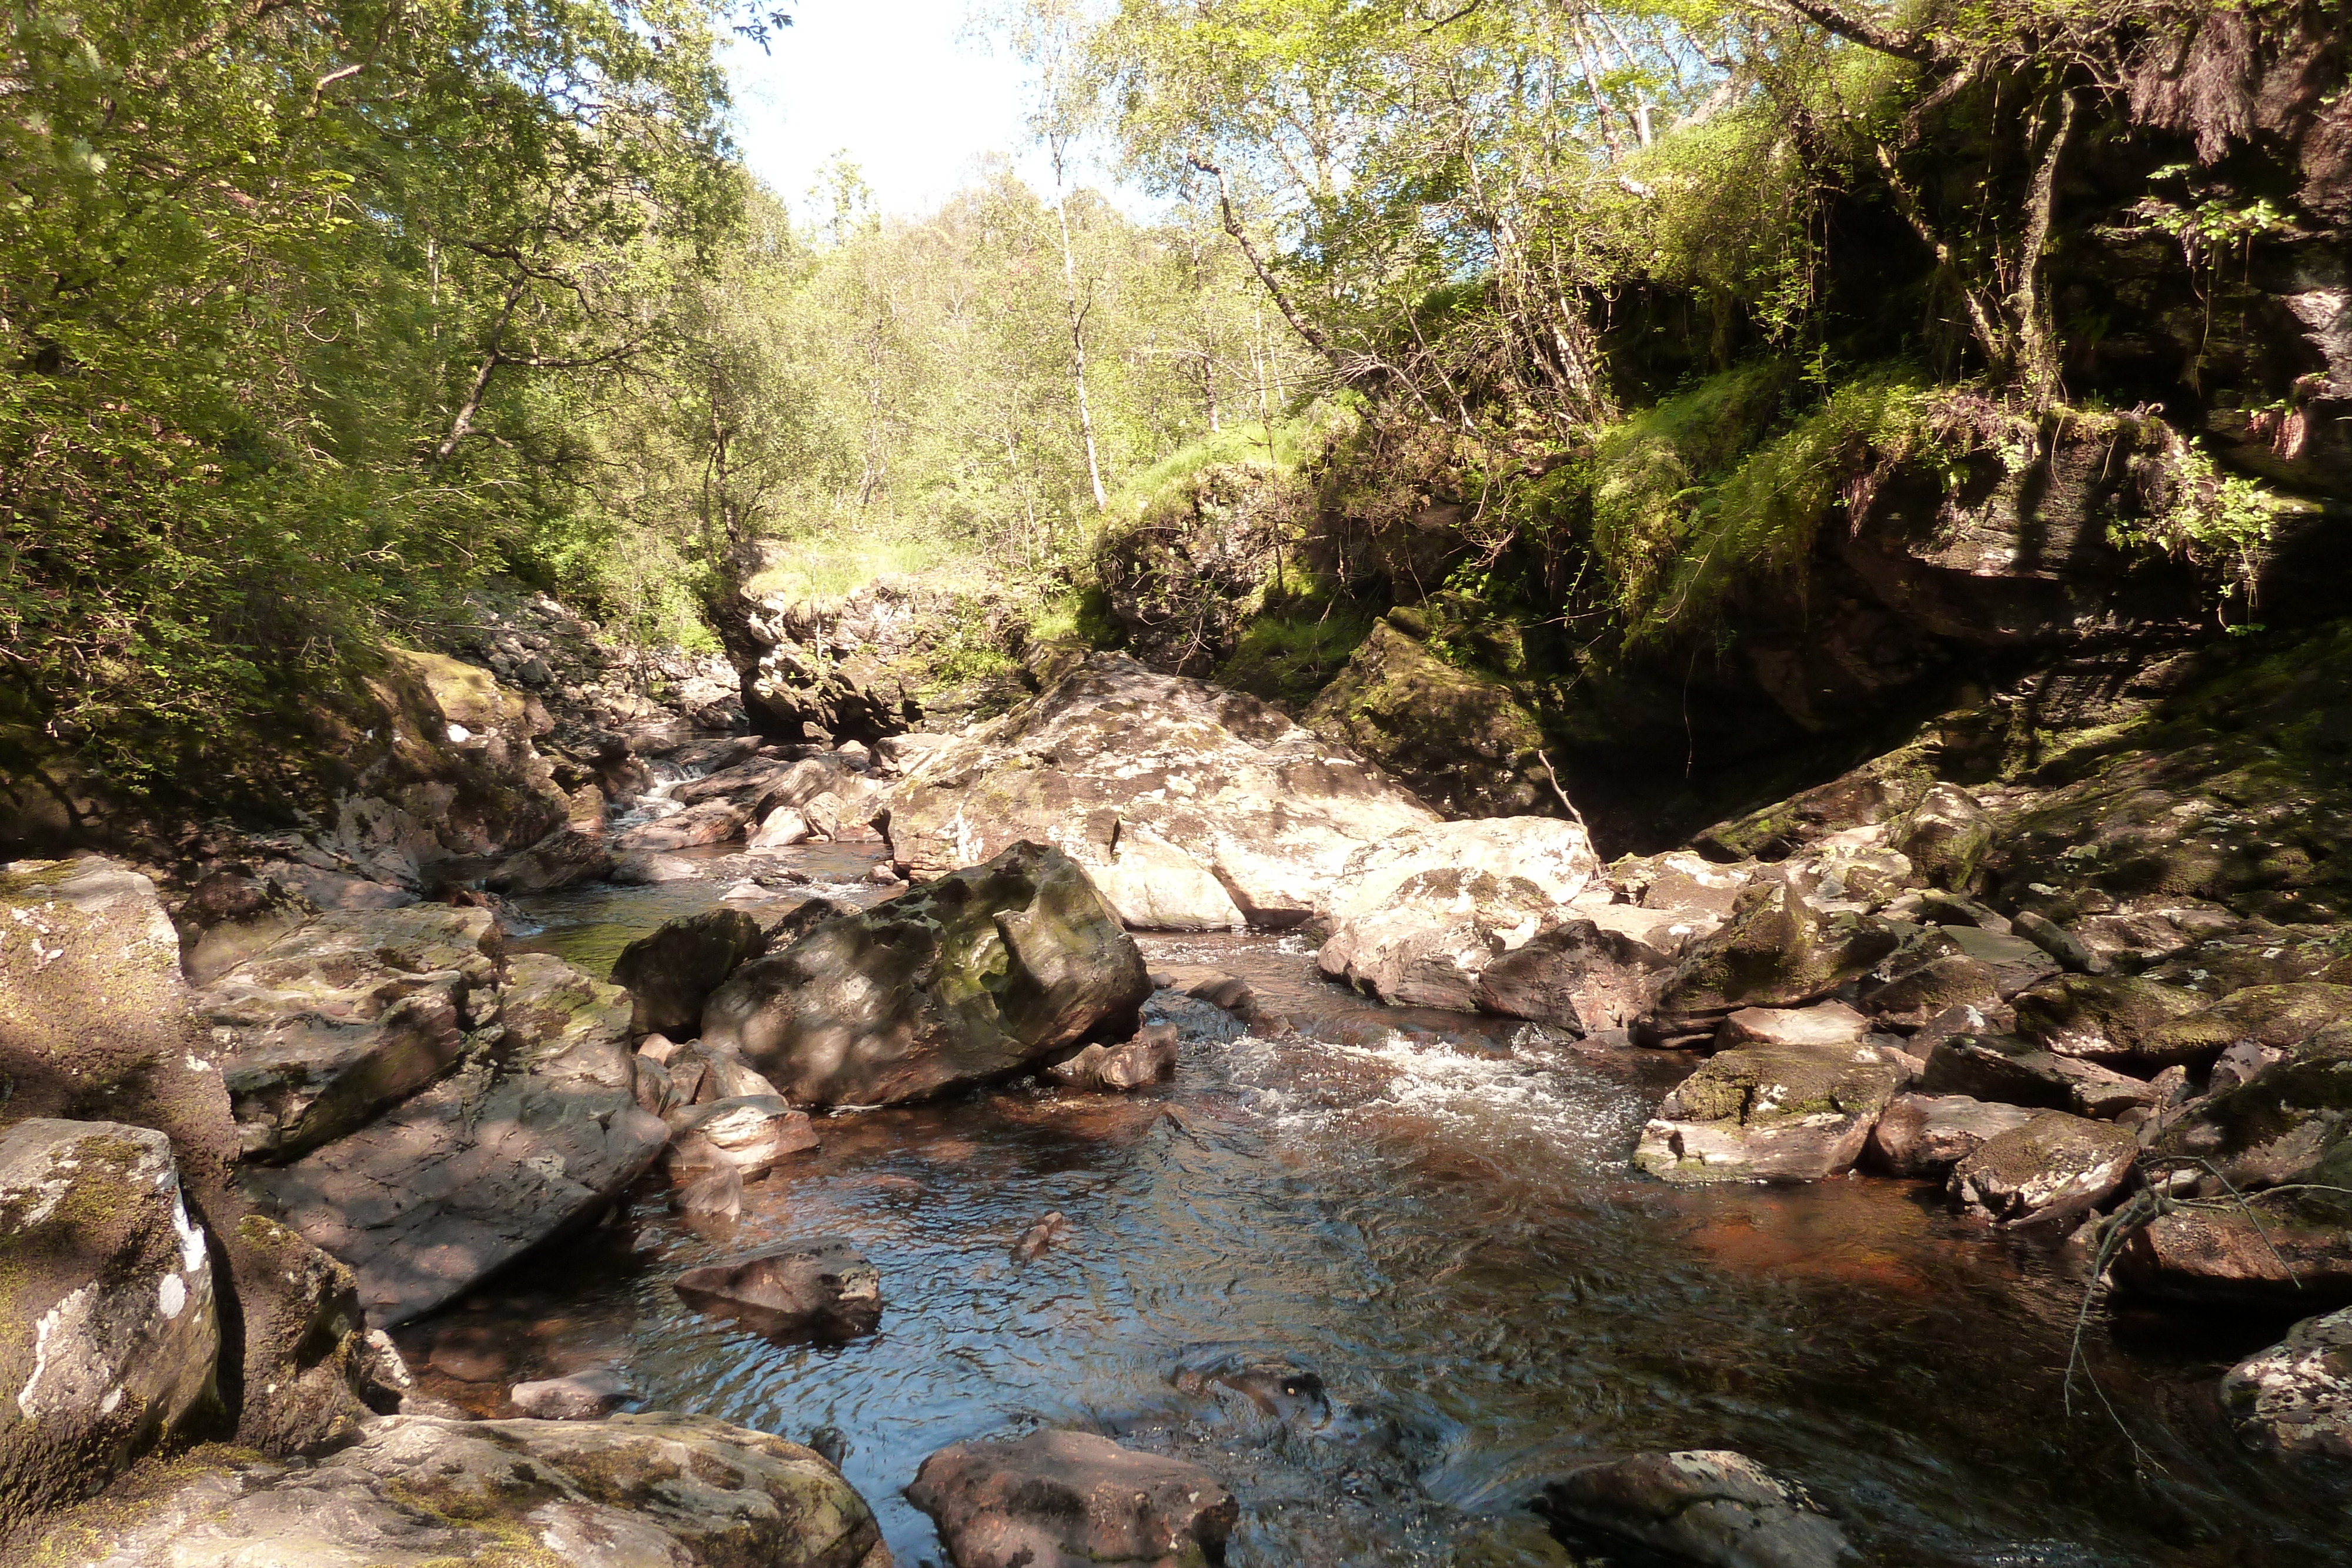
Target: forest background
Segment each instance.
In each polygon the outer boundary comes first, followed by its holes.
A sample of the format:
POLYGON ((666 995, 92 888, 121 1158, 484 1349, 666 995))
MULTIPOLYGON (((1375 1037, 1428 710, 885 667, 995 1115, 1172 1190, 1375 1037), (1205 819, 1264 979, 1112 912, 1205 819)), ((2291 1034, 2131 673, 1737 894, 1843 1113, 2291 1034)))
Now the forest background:
MULTIPOLYGON (((1563 5, 1509 0, 1031 0, 989 22, 1031 67, 1054 190, 993 169, 927 218, 885 217, 842 164, 800 220, 740 167, 718 50, 735 33, 788 49, 787 18, 692 0, 16 0, 0 58, 0 723, 74 747, 120 784, 186 771, 212 743, 348 679, 385 639, 423 639, 493 573, 561 591, 635 641, 709 645, 707 613, 747 540, 784 540, 795 591, 823 596, 887 571, 1011 592, 1040 633, 1075 629, 1120 576, 1116 540, 1170 510, 1272 529, 1272 578, 1213 591, 1303 650, 1302 699, 1364 633, 1367 610, 1441 591, 1545 622, 1604 653, 1698 634, 1745 580, 1796 572, 1825 517, 1855 509, 1895 465, 1995 452, 2029 465, 2067 421, 2114 417, 2078 386, 2042 265, 2065 177, 2150 124, 2176 132, 2127 149, 2137 221, 2214 279, 2265 236, 2325 227, 2333 210, 2290 162, 2249 180, 2189 104, 2141 100, 2150 60, 2184 52, 2224 12, 2254 54, 2342 37, 2336 4, 1994 0, 1885 7, 1815 0, 1661 0, 1563 5), (1411 551, 1365 565, 1331 542, 1299 559, 1318 515, 1443 528, 1449 548, 1410 586, 1411 551), (1106 137, 1162 214, 1142 223, 1062 177, 1083 138, 1106 137), (1232 495, 1237 470, 1274 497, 1232 495)), ((2222 605, 2290 500, 2169 427, 2140 434, 2166 473, 2135 542, 2208 569, 2222 605)))

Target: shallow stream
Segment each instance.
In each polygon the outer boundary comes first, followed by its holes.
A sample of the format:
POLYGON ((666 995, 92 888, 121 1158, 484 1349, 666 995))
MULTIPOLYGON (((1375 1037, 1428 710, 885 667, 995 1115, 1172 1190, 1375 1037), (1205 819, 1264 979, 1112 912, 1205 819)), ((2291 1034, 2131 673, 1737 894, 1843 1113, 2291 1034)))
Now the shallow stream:
MULTIPOLYGON (((2231 1360, 2277 1337, 2284 1321, 2142 1311, 2095 1318, 2086 1343, 2096 1382, 2063 1387, 2083 1281, 2058 1246, 2000 1237, 1948 1216, 1934 1188, 1878 1179, 1679 1191, 1639 1176, 1627 1163, 1640 1124, 1687 1063, 1653 1052, 1595 1052, 1499 1021, 1376 1007, 1322 983, 1296 937, 1143 938, 1151 963, 1202 962, 1243 975, 1300 1033, 1260 1041, 1216 1009, 1163 993, 1152 1009, 1184 1030, 1177 1082, 1129 1099, 1018 1087, 820 1120, 824 1145, 751 1187, 739 1224, 698 1229, 675 1217, 656 1179, 607 1227, 403 1338, 418 1360, 449 1322, 492 1325, 512 1347, 512 1377, 617 1364, 653 1407, 708 1413, 801 1439, 831 1427, 847 1441, 844 1470, 877 1508, 901 1564, 944 1561, 930 1524, 898 1495, 929 1452, 1031 1421, 1088 1427, 1209 1465, 1243 1500, 1234 1564, 1643 1563, 1638 1553, 1563 1544, 1535 1508, 1545 1482, 1579 1462, 1643 1448, 1735 1448, 1805 1481, 1881 1564, 2292 1565, 2352 1563, 2352 1500, 2243 1453, 2222 1423, 2214 1388, 2231 1360), (683 1268, 792 1239, 848 1239, 879 1265, 887 1305, 879 1333, 844 1344, 780 1343, 687 1308, 668 1284, 683 1268), (1280 1362, 1321 1376, 1331 1404, 1286 1426, 1240 1397, 1180 1389, 1181 1372, 1280 1362), (1066 1243, 1024 1265, 1008 1250, 1049 1209, 1074 1222, 1066 1243)), ((521 899, 527 939, 602 976, 626 940, 720 897, 724 882, 521 899)), ((868 896, 861 852, 832 847, 783 857, 824 894, 868 896)), ((496 1415, 503 1386, 425 1375, 427 1391, 496 1415)))

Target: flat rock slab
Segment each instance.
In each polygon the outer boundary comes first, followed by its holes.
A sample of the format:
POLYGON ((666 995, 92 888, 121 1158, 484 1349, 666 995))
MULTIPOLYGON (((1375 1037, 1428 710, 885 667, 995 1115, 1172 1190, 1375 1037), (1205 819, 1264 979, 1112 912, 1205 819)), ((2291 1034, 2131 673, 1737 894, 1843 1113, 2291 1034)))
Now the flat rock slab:
POLYGON ((1641 1453, 1623 1459, 1578 1469, 1546 1489, 1543 1506, 1558 1518, 1664 1551, 1682 1560, 1713 1568, 1836 1568, 1854 1556, 1841 1529, 1796 1482, 1771 1473, 1747 1457, 1727 1449, 1641 1453))
POLYGON ((2242 1438, 2251 1447, 2265 1451, 2352 1459, 2352 1308, 2298 1322, 2283 1342, 2236 1365, 2222 1380, 2222 1401, 2242 1438))
POLYGON ((637 1104, 626 1048, 608 1040, 520 1071, 478 1068, 445 1080, 362 1130, 280 1169, 257 1173, 257 1182, 296 1231, 352 1268, 371 1323, 389 1327, 432 1310, 540 1243, 590 1219, 650 1166, 668 1141, 668 1128, 637 1104))
POLYGON ((1833 1047, 1858 1043, 1872 1029, 1865 1016, 1842 1002, 1827 1002, 1802 1009, 1746 1008, 1732 1012, 1718 1028, 1717 1038, 1718 1046, 1725 1049, 1759 1045, 1833 1047))
POLYGON ((930 1455, 906 1492, 908 1501, 932 1517, 956 1568, 1098 1568, 1106 1563, 1190 1568, 1218 1560, 1240 1513, 1235 1498, 1213 1475, 1194 1464, 1123 1448, 1107 1437, 1081 1432, 1042 1430, 1018 1440, 961 1443, 930 1455))
POLYGON ((357 1442, 299 1469, 234 1449, 202 1448, 172 1467, 133 1473, 99 1502, 59 1519, 34 1557, 134 1568, 497 1568, 528 1559, 594 1568, 886 1568, 890 1560, 869 1506, 824 1458, 801 1445, 703 1416, 649 1414, 586 1421, 471 1421, 406 1416, 374 1419, 357 1442))
POLYGON ((678 1294, 698 1308, 734 1315, 765 1333, 846 1339, 872 1333, 878 1326, 883 1302, 878 1270, 846 1241, 826 1240, 774 1249, 685 1271, 673 1283, 678 1294))

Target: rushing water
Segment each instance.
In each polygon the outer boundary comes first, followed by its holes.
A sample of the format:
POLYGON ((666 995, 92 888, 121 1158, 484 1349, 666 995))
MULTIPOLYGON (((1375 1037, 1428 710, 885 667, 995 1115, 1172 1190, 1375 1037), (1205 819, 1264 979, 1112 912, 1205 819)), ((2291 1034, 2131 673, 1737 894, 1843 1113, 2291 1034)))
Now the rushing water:
MULTIPOLYGON (((516 1377, 616 1364, 653 1407, 705 1412, 800 1438, 829 1426, 848 1441, 844 1469, 877 1508, 901 1563, 943 1561, 932 1529, 898 1494, 929 1452, 1035 1421, 1087 1427, 1208 1464, 1243 1500, 1234 1564, 1641 1563, 1639 1554, 1563 1545, 1534 1508, 1545 1482, 1578 1462, 1642 1448, 1733 1447, 1806 1481, 1878 1564, 2288 1565, 2352 1563, 2352 1496, 2243 1453, 2222 1425, 2214 1386, 2231 1359, 2278 1336, 2282 1321, 2141 1312, 2095 1319, 2087 1340, 2098 1392, 2080 1384, 2069 1416, 2063 1384, 2082 1279, 2057 1247, 1999 1237, 1947 1216, 1931 1189, 1876 1179, 1680 1191, 1639 1177, 1627 1156, 1646 1113, 1686 1064, 1649 1052, 1592 1052, 1496 1021, 1373 1007, 1321 983, 1296 938, 1143 939, 1152 962, 1207 962, 1243 975, 1302 1032, 1259 1040, 1213 1009, 1164 993, 1152 1009, 1184 1030, 1177 1082, 1129 1099, 1016 1087, 822 1121, 824 1145, 751 1187, 739 1224, 698 1228, 674 1217, 656 1180, 599 1233, 404 1337, 419 1360, 446 1322, 487 1324, 509 1338, 516 1377), (845 1237, 879 1265, 887 1307, 879 1333, 845 1344, 779 1343, 686 1308, 667 1283, 681 1269, 779 1241, 845 1237), (1286 1427, 1238 1398, 1185 1393, 1181 1371, 1269 1362, 1319 1373, 1337 1412, 1320 1430, 1286 1427), (1008 1249, 1033 1222, 1057 1208, 1074 1223, 1066 1244, 1024 1265, 1008 1249)), ((627 938, 718 898, 725 883, 695 883, 524 900, 539 946, 601 972, 627 938)), ((835 848, 790 859, 824 893, 864 895, 860 852, 835 848)), ((427 1391, 495 1414, 500 1388, 427 1375, 427 1391)))

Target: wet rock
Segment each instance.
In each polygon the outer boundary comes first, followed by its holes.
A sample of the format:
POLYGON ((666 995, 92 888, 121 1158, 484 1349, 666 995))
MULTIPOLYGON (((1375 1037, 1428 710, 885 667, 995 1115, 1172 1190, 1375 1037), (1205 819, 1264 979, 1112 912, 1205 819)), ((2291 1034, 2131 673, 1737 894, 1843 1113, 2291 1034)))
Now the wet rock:
POLYGON ((740 1217, 744 1199, 744 1184, 741 1170, 731 1163, 705 1169, 678 1188, 672 1200, 678 1214, 689 1218, 731 1222, 740 1217))
POLYGON ((742 911, 720 908, 672 920, 625 946, 613 967, 612 981, 628 989, 633 1002, 632 1028, 641 1033, 656 1032, 681 1039, 699 1033, 703 1003, 742 963, 767 951, 769 940, 759 921, 742 911))
POLYGON ((536 1244, 593 1218, 652 1163, 667 1141, 667 1128, 636 1104, 634 1061, 625 1043, 606 1030, 592 1030, 582 1038, 535 1048, 519 1034, 509 1052, 446 1078, 367 1126, 256 1180, 288 1224, 353 1270, 370 1320, 389 1326, 430 1310, 536 1244))
POLYGON ((214 1449, 59 1522, 36 1552, 121 1568, 243 1568, 247 1564, 362 1563, 493 1568, 528 1558, 601 1568, 658 1564, 665 1568, 886 1568, 889 1559, 870 1508, 820 1455, 782 1439, 702 1416, 647 1413, 593 1421, 469 1421, 417 1415, 377 1418, 358 1442, 299 1469, 214 1449))
POLYGON ((2129 1129, 2064 1113, 2042 1113, 2026 1124, 1990 1138, 1953 1166, 1948 1187, 1955 1202, 1967 1212, 2011 1224, 2081 1214, 2118 1190, 2134 1167, 2140 1147, 2129 1129))
POLYGON ((1151 988, 1141 956, 1079 866, 1057 851, 1023 843, 981 867, 940 878, 861 912, 825 921, 781 951, 745 964, 705 1005, 702 1034, 707 1047, 735 1051, 798 1103, 877 1104, 918 1098, 954 1085, 1003 1075, 1061 1053, 1091 1033, 1132 1029, 1151 988))
POLYGON ((2116 1256, 2113 1271, 2118 1282, 2143 1294, 2210 1305, 2281 1310, 2352 1302, 2352 1215, 2304 1217, 2295 1207, 2263 1203, 2251 1213, 2231 1205, 2171 1212, 2154 1218, 2126 1237, 2116 1256))
POLYGON ((2158 1047, 2154 1040, 2163 1024, 2205 1007, 2205 998, 2145 978, 2117 976, 2067 975, 2016 997, 2019 1032, 2054 1053, 2115 1063, 2132 1063, 2154 1070, 2176 1061, 2195 1060, 2199 1051, 2158 1047))
POLYGON ((742 1319, 770 1333, 803 1333, 845 1339, 872 1333, 877 1327, 883 1304, 878 1270, 845 1241, 826 1240, 775 1249, 688 1270, 673 1282, 677 1293, 699 1310, 721 1312, 742 1319))
POLYGON ((1854 1556, 1839 1526, 1823 1513, 1801 1486, 1769 1471, 1741 1454, 1726 1449, 1643 1453, 1618 1461, 1579 1468, 1544 1490, 1545 1510, 1560 1520, 1622 1537, 1713 1568, 1833 1568, 1854 1556))
POLYGON ((1751 1008, 1733 1011, 1717 1029, 1717 1042, 1723 1049, 1754 1046, 1832 1047, 1859 1043, 1870 1030, 1869 1020, 1853 1009, 1837 1001, 1795 1009, 1751 1008))
POLYGON ((1123 1092, 1173 1079, 1178 1064, 1178 1032, 1171 1023, 1147 1024, 1133 1039, 1115 1046, 1099 1043, 1088 1045, 1075 1056, 1046 1069, 1048 1077, 1073 1087, 1123 1092))
POLYGON ((673 851, 723 842, 741 835, 747 818, 743 810, 726 801, 714 800, 690 806, 678 812, 626 830, 614 837, 612 847, 620 854, 673 851))
POLYGON ((2284 1055, 2293 1053, 2330 1026, 2352 1016, 2352 987, 2318 982, 2247 988, 2200 1011, 2175 1016, 2153 1029, 2143 1041, 2140 1057, 2148 1061, 2193 1063, 2217 1056, 2223 1051, 2242 1043, 2284 1055))
POLYGON ((1016 1264, 1031 1262, 1066 1240, 1072 1232, 1072 1227, 1066 1215, 1057 1210, 1049 1212, 1022 1233, 1010 1249, 1010 1260, 1016 1264))
POLYGON ((1902 937, 1892 925, 1847 915, 1822 915, 1781 881, 1759 882, 1744 891, 1723 929, 1695 941, 1663 981, 1652 1017, 1644 1021, 1644 1031, 1664 1037, 1712 1030, 1722 1017, 1744 1006, 1789 1008, 1821 999, 1842 985, 1864 975, 1895 950, 1902 937))
POLYGON ((556 1377, 516 1384, 509 1390, 509 1400, 520 1415, 536 1419, 578 1421, 605 1416, 636 1396, 625 1379, 609 1369, 570 1374, 556 1377))
POLYGON ((1959 787, 1947 783, 1931 784, 1910 812, 1895 824, 1893 845, 1908 858, 1919 876, 1931 883, 1960 892, 1969 889, 1992 841, 1991 821, 1976 798, 1959 787))
POLYGON ((1713 928, 1713 920, 1677 910, 1654 910, 1631 905, 1581 906, 1562 922, 1486 965, 1476 978, 1475 998, 1482 1010, 1594 1034, 1630 1026, 1649 1009, 1660 979, 1692 937, 1713 928))
POLYGON ((1638 1168, 1677 1185, 1765 1179, 1817 1180, 1852 1167, 1880 1113, 1910 1074, 1908 1063, 1899 1053, 1867 1045, 1843 1047, 1755 1047, 1724 1051, 1711 1058, 1666 1096, 1656 1117, 1645 1126, 1633 1159, 1638 1168))
POLYGON ((672 1136, 667 1157, 673 1174, 730 1168, 747 1178, 765 1172, 785 1155, 816 1147, 819 1141, 810 1116, 772 1094, 722 1098, 672 1113, 670 1119, 672 1136))
POLYGON ((2222 1404, 2242 1438, 2252 1448, 2269 1452, 2352 1459, 2352 1308, 2296 1322, 2284 1341, 2234 1366, 2221 1383, 2222 1404))
POLYGON ((484 875, 483 883, 492 891, 506 894, 535 894, 576 886, 603 878, 613 869, 614 858, 602 825, 602 798, 590 789, 588 806, 596 815, 590 823, 568 823, 497 863, 484 875))
POLYGON ((1240 1513, 1234 1498, 1215 1477, 1196 1465, 1127 1448, 1093 1434, 1043 1429, 1019 1440, 959 1443, 928 1457, 905 1495, 932 1518, 957 1568, 1089 1568, 1123 1563, 1172 1568, 1218 1560, 1240 1513))
POLYGON ((1294 1430, 1317 1434, 1333 1429, 1337 1413, 1324 1379, 1316 1372, 1285 1362, 1257 1362, 1178 1370, 1170 1380, 1181 1391, 1198 1396, 1223 1392, 1237 1396, 1249 1408, 1294 1430))
POLYGON ((1962 1095, 1906 1094, 1897 1095, 1884 1111, 1872 1133, 1869 1144, 1870 1164, 1893 1175, 1914 1178, 1943 1178, 1951 1167, 1991 1138, 2029 1124, 2038 1113, 2017 1105, 1983 1102, 1962 1095))
POLYGON ((1192 929, 1296 925, 1308 918, 1357 849, 1435 821, 1434 814, 1353 753, 1299 727, 1255 699, 1190 680, 1152 674, 1122 654, 1097 653, 1061 675, 1023 708, 930 748, 886 795, 884 825, 898 870, 919 881, 986 860, 1023 839, 1055 846, 1080 862, 1118 917, 1131 927, 1192 929))
POLYGON ((674 882, 699 880, 702 873, 692 862, 674 855, 647 851, 623 854, 616 858, 607 878, 615 884, 625 886, 654 885, 674 882))
POLYGON ((76 1500, 97 1489, 142 1453, 220 1410, 215 1378, 222 1335, 205 1239, 187 1212, 168 1139, 159 1132, 119 1124, 33 1118, 0 1133, 0 1246, 10 1264, 0 1282, 0 1376, 13 1392, 11 1419, 0 1430, 0 1525, 18 1526, 33 1512, 76 1500))

